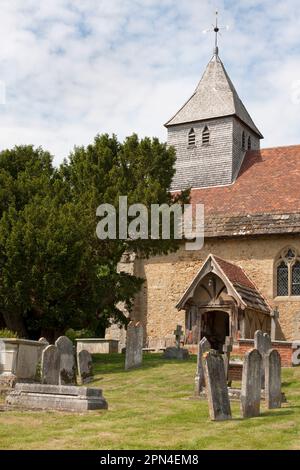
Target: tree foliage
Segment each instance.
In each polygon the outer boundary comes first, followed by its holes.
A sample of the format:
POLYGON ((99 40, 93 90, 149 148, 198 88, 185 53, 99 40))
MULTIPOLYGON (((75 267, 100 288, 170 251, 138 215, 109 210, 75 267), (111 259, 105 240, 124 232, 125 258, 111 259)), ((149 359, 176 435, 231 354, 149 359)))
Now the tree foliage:
MULTIPOLYGON (((118 197, 128 195, 128 203, 143 203, 148 207, 153 203, 173 203, 169 190, 174 173, 175 151, 155 139, 146 138, 141 140, 134 134, 121 144, 115 136, 99 135, 90 146, 75 149, 58 170, 53 167, 51 155, 40 148, 36 149, 31 146, 21 146, 0 153, 0 309, 5 325, 20 336, 35 337, 42 334, 52 340, 70 328, 78 329, 89 328, 99 334, 111 318, 118 322, 126 321, 118 305, 122 301, 130 311, 135 294, 141 288, 142 280, 118 271, 117 266, 123 254, 130 249, 145 257, 178 249, 178 242, 171 240, 98 240, 95 231, 97 223, 96 210, 101 203, 109 203, 118 208, 118 197)), ((187 202, 188 194, 178 196, 179 201, 187 202)))

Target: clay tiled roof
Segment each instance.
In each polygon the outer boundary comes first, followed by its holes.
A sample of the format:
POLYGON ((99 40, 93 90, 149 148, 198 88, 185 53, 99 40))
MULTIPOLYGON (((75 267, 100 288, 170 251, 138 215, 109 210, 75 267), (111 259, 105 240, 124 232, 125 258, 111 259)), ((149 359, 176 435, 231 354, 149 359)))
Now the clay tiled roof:
POLYGON ((213 272, 220 277, 227 286, 231 286, 231 295, 242 301, 242 308, 247 307, 264 313, 265 314, 270 314, 271 309, 267 302, 259 291, 255 285, 240 266, 234 264, 224 260, 214 255, 210 254, 202 267, 195 277, 186 291, 176 306, 178 310, 184 309, 189 302, 189 300, 194 294, 195 288, 207 274, 209 272, 213 272))
POLYGON ((300 233, 300 145, 296 146, 280 147, 247 152, 237 180, 232 185, 197 189, 191 191, 191 204, 202 203, 205 207, 205 216, 206 236, 249 235, 254 234, 287 233, 300 233))

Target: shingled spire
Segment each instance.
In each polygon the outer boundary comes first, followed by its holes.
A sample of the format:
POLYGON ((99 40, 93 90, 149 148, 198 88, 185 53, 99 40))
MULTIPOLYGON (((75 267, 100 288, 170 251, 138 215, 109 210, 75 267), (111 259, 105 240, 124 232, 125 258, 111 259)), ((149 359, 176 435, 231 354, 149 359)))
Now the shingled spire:
POLYGON ((232 184, 235 180, 247 150, 253 149, 257 150, 260 146, 260 141, 263 137, 238 95, 232 82, 229 77, 219 56, 218 44, 216 44, 213 57, 208 64, 204 73, 195 91, 191 97, 183 106, 165 125, 168 130, 168 144, 174 146, 177 152, 176 173, 173 183, 173 190, 185 189, 189 187, 196 188, 232 184))

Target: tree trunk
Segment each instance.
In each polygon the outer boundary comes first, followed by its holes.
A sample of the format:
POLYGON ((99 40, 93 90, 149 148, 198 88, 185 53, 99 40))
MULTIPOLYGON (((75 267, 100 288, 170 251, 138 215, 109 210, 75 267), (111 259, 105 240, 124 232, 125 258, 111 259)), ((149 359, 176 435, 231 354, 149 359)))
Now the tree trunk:
POLYGON ((17 333, 18 337, 22 338, 26 338, 27 336, 27 332, 25 324, 23 319, 21 315, 14 313, 2 312, 2 315, 7 328, 12 331, 16 333, 17 333))

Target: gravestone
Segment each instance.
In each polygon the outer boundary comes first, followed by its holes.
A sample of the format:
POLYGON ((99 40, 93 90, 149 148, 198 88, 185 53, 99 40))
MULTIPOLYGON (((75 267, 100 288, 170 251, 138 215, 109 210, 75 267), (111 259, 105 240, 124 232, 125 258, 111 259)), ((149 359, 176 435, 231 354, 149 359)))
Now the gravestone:
POLYGON ((195 379, 195 396, 199 396, 205 386, 205 375, 204 371, 203 354, 209 351, 211 348, 209 341, 204 337, 199 343, 198 346, 197 361, 197 365, 195 379))
POLYGON ((173 359, 184 360, 189 358, 189 354, 188 350, 180 347, 181 345, 181 338, 183 333, 181 325, 177 325, 176 329, 174 332, 174 334, 176 345, 175 347, 167 347, 164 352, 163 357, 165 359, 173 359))
POLYGON ((43 384, 54 385, 59 385, 60 367, 60 353, 58 348, 53 345, 49 345, 44 349, 42 353, 41 370, 41 381, 43 384))
POLYGON ((277 350, 272 349, 266 354, 265 361, 265 395, 266 407, 269 409, 281 408, 282 399, 281 386, 281 359, 280 355, 277 350))
POLYGON ((230 355, 233 349, 233 338, 229 336, 225 338, 225 343, 223 346, 223 356, 225 372, 226 379, 228 382, 228 376, 230 359, 230 355))
POLYGON ((244 418, 251 417, 259 416, 260 411, 261 391, 261 377, 262 357, 260 353, 257 349, 253 349, 253 350, 246 353, 244 358, 243 373, 242 378, 241 401, 241 413, 244 418))
POLYGON ((55 345, 58 349, 60 353, 60 366, 59 385, 76 385, 76 368, 74 351, 73 344, 67 337, 61 336, 56 340, 55 345))
POLYGON ((205 358, 205 374, 206 390, 208 399, 210 419, 214 421, 222 421, 231 419, 231 410, 226 379, 223 359, 221 355, 215 351, 210 351, 205 358))
POLYGON ((125 370, 127 370, 138 367, 142 366, 143 352, 143 327, 140 322, 136 323, 131 321, 127 327, 126 346, 125 366, 125 370))
POLYGON ((276 341, 276 336, 277 326, 279 319, 279 311, 277 307, 271 312, 271 339, 272 341, 276 341))
POLYGON ((85 350, 81 350, 77 355, 78 374, 80 379, 80 383, 83 384, 91 382, 93 379, 92 357, 89 352, 85 350))
POLYGON ((254 341, 254 348, 258 350, 260 353, 262 357, 261 376, 261 388, 264 389, 265 387, 265 357, 269 350, 272 349, 272 345, 270 336, 266 333, 264 333, 260 330, 259 330, 255 332, 254 341))
POLYGON ((292 346, 293 353, 292 356, 292 365, 295 366, 299 366, 300 364, 300 341, 293 341, 292 346))

